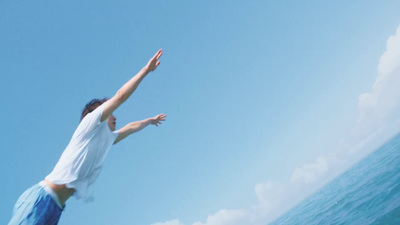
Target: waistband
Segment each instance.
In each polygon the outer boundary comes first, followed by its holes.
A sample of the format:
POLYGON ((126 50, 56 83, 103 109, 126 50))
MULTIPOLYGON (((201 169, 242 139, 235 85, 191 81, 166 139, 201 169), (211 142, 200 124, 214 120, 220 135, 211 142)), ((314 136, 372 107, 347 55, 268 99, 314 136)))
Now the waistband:
POLYGON ((44 181, 40 181, 38 185, 42 187, 51 197, 53 200, 62 211, 64 208, 61 204, 57 195, 44 181))

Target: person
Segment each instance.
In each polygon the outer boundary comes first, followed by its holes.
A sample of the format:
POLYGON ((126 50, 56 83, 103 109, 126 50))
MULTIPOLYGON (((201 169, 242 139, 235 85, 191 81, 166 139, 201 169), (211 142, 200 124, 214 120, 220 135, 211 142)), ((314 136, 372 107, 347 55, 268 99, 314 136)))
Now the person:
POLYGON ((157 68, 161 62, 159 60, 164 51, 161 48, 139 72, 123 85, 113 97, 109 99, 95 99, 89 102, 85 107, 81 116, 81 121, 74 133, 70 141, 53 170, 44 180, 25 191, 16 202, 9 225, 20 224, 57 224, 64 208, 67 200, 72 196, 88 201, 92 200, 92 191, 93 185, 100 174, 103 162, 111 146, 119 142, 127 137, 131 134, 140 130, 151 124, 157 126, 163 121, 165 121, 166 115, 162 114, 140 121, 130 123, 116 131, 116 117, 112 114, 119 106, 127 100, 146 76, 157 68))

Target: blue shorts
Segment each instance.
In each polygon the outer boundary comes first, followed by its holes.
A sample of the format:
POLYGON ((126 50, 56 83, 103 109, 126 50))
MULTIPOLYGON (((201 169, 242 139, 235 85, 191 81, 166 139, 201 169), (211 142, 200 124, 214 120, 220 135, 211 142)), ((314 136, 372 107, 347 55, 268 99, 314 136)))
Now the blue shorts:
POLYGON ((38 184, 36 184, 24 192, 19 198, 15 204, 12 217, 8 225, 43 225, 50 225, 57 224, 60 218, 63 209, 58 206, 50 194, 48 194, 42 186, 38 184))

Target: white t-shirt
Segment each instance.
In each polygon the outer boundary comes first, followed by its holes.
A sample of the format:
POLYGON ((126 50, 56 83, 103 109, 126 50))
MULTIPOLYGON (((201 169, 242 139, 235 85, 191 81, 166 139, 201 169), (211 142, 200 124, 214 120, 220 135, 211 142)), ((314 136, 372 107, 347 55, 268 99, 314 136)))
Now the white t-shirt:
POLYGON ((77 128, 70 142, 64 151, 54 169, 46 178, 56 184, 66 184, 67 187, 76 189, 73 196, 85 199, 87 202, 93 200, 92 193, 93 184, 99 176, 101 171, 104 160, 108 152, 118 135, 117 131, 111 132, 106 119, 101 123, 101 116, 105 105, 109 102, 105 102, 92 112, 86 115, 77 128))

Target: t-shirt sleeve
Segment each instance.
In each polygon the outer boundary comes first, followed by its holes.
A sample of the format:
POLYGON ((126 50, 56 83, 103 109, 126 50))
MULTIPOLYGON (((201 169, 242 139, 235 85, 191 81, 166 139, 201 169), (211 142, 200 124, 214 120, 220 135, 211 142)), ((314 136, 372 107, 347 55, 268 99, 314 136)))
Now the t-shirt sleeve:
MULTIPOLYGON (((90 119, 91 117, 92 122, 98 124, 102 123, 101 122, 101 117, 105 107, 105 105, 109 102, 107 101, 105 102, 98 107, 93 111, 86 116, 87 117, 88 115, 90 119)), ((104 122, 107 120, 102 121, 104 122)))
POLYGON ((117 131, 113 131, 112 133, 114 138, 114 142, 116 140, 119 134, 119 132, 117 131))

